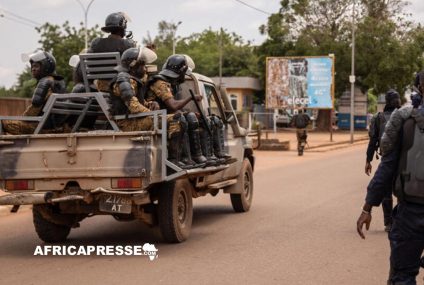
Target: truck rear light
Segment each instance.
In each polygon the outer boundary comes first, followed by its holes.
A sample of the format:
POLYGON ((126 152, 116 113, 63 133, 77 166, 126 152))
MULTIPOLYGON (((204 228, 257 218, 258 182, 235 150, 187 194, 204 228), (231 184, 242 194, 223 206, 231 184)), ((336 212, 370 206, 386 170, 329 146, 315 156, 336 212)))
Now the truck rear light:
POLYGON ((136 188, 141 188, 142 184, 141 178, 117 178, 111 180, 112 188, 119 188, 123 189, 136 188))
POLYGON ((19 190, 33 190, 34 188, 34 181, 32 180, 6 180, 5 187, 6 189, 10 191, 19 190))

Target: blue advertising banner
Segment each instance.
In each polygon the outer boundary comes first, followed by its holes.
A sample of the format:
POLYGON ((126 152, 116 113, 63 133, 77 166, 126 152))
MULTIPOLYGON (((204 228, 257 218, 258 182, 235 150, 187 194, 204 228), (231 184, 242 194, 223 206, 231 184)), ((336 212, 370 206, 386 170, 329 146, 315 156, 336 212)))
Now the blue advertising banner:
POLYGON ((300 108, 329 109, 333 109, 333 85, 334 81, 333 68, 334 61, 333 57, 272 57, 267 59, 266 92, 266 104, 267 108, 300 108))

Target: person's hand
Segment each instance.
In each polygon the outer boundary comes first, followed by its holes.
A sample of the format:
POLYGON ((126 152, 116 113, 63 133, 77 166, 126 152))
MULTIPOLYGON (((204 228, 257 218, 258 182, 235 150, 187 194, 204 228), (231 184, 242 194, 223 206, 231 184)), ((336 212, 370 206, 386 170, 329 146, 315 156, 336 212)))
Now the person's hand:
POLYGON ((200 95, 194 95, 194 100, 196 100, 198 102, 202 101, 203 97, 200 95))
POLYGON ((366 160, 365 171, 366 175, 370 176, 369 175, 371 174, 372 168, 371 162, 367 161, 366 160))
POLYGON ((152 111, 159 110, 160 108, 159 104, 155 101, 150 101, 152 102, 147 102, 147 108, 151 110, 152 111))
POLYGON ((365 224, 367 232, 369 230, 372 218, 371 212, 367 213, 364 211, 362 211, 357 221, 357 231, 359 235, 362 239, 365 239, 365 236, 363 230, 363 225, 365 224))

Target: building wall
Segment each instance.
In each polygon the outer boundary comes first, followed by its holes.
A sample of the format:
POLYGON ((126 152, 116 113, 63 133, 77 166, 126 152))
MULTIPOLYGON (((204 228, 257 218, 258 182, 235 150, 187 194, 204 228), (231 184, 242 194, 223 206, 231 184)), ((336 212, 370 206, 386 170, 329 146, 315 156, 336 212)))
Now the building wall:
POLYGON ((235 97, 237 100, 237 107, 235 111, 240 112, 247 109, 251 109, 252 108, 253 96, 253 92, 252 90, 244 89, 228 89, 227 87, 227 93, 229 96, 231 101, 233 101, 235 97))
POLYGON ((30 99, 20 98, 1 98, 0 96, 0 115, 3 116, 14 116, 21 115, 30 104, 31 103, 30 99))

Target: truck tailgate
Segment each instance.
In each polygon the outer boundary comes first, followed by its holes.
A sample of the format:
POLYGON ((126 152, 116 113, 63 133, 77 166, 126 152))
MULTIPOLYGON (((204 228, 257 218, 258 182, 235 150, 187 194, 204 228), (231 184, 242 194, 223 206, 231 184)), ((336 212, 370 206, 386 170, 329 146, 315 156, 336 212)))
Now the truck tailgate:
POLYGON ((0 147, 0 179, 40 179, 73 178, 118 177, 130 177, 149 176, 155 156, 157 156, 157 150, 152 143, 153 137, 143 136, 132 133, 114 133, 94 134, 70 134, 18 136, 12 139, 2 136, 0 147))

